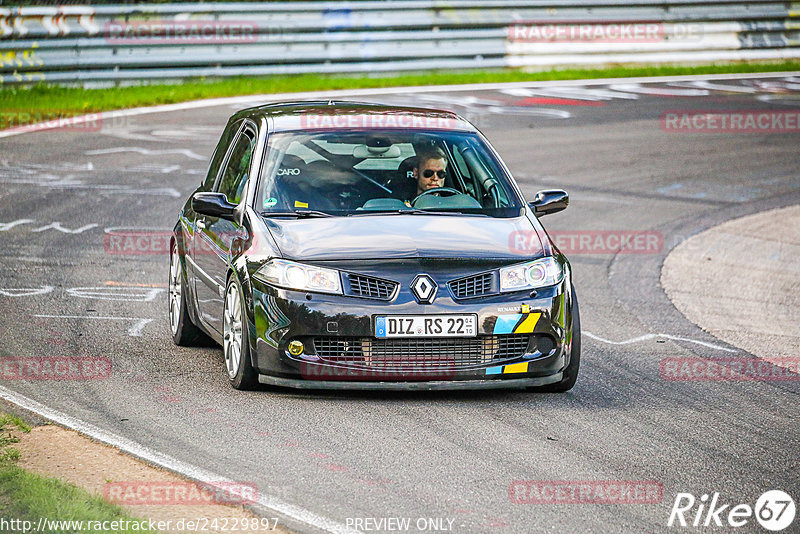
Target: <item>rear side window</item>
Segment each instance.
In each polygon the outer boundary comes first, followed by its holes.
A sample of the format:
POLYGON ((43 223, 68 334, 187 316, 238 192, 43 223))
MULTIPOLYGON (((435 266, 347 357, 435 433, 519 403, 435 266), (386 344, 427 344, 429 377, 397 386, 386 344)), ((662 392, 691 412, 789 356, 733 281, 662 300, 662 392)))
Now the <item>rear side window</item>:
POLYGON ((229 202, 233 204, 239 204, 241 200, 249 177, 250 167, 255 146, 255 135, 248 130, 244 130, 238 137, 231 151, 222 173, 217 191, 226 195, 229 202))

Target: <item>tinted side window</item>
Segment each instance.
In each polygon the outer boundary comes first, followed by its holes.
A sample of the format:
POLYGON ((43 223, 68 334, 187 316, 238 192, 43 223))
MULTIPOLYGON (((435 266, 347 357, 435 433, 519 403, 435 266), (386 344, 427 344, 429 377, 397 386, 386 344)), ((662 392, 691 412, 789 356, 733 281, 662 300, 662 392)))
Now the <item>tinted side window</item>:
POLYGON ((223 171, 217 191, 225 194, 231 204, 238 204, 241 200, 249 175, 251 161, 255 145, 255 136, 248 131, 244 131, 237 139, 234 145, 229 158, 223 171))
POLYGON ((218 174, 219 168, 223 161, 226 154, 230 142, 238 130, 241 124, 241 120, 234 123, 229 123, 223 132, 212 157, 208 170, 207 175, 203 183, 203 189, 209 191, 212 189, 218 174))

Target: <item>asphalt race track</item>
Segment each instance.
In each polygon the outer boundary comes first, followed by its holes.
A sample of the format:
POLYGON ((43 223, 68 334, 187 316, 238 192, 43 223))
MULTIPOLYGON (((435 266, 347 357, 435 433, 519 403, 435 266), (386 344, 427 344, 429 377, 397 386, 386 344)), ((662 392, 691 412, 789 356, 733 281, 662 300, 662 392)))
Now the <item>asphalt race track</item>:
MULTIPOLYGON (((299 532, 369 530, 363 519, 410 518, 413 532, 420 517, 458 533, 597 532, 664 532, 677 493, 719 494, 720 504, 754 503, 764 491, 778 489, 800 496, 798 381, 675 381, 660 372, 664 358, 750 356, 714 338, 687 321, 671 304, 658 284, 664 255, 688 236, 734 217, 800 202, 800 133, 773 126, 753 132, 695 132, 671 129, 665 114, 696 110, 800 112, 800 77, 780 76, 736 80, 546 85, 540 88, 444 89, 359 96, 358 100, 450 107, 475 122, 500 152, 530 200, 538 189, 560 187, 572 194, 569 210, 543 219, 548 230, 595 237, 629 231, 658 236, 658 247, 615 255, 594 245, 570 251, 584 332, 582 368, 576 388, 566 395, 510 391, 415 393, 304 393, 291 390, 234 391, 226 382, 221 348, 178 348, 170 340, 167 318, 168 249, 151 236, 169 231, 185 198, 198 184, 227 117, 244 104, 227 104, 106 119, 95 127, 32 132, 0 139, 0 357, 87 356, 111 359, 112 375, 98 380, 2 380, 2 388, 218 477, 256 483, 262 498, 255 510, 271 517, 270 503, 280 508, 280 522, 299 532), (652 481, 664 491, 657 501, 645 504, 540 504, 519 502, 516 481, 600 481, 652 481), (107 237, 123 230, 151 233, 150 249, 122 250, 107 237)), ((730 280, 745 292, 759 291, 745 280, 730 280)), ((752 518, 740 532, 764 532, 752 518)))

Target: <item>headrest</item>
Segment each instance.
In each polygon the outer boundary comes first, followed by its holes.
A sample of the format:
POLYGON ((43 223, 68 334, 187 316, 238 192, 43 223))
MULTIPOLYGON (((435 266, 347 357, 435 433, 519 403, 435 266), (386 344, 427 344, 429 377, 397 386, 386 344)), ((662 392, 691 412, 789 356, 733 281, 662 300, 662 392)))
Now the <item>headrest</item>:
POLYGON ((398 167, 398 171, 402 176, 413 180, 413 170, 417 164, 417 156, 411 156, 402 161, 398 167))
POLYGON ((299 176, 304 173, 306 166, 305 162, 297 156, 286 154, 283 158, 279 167, 276 172, 276 176, 279 177, 294 178, 299 176))
POLYGON ((348 169, 343 169, 336 167, 332 162, 321 160, 310 162, 306 167, 305 172, 312 183, 319 184, 330 184, 337 183, 341 184, 356 183, 363 179, 348 169))

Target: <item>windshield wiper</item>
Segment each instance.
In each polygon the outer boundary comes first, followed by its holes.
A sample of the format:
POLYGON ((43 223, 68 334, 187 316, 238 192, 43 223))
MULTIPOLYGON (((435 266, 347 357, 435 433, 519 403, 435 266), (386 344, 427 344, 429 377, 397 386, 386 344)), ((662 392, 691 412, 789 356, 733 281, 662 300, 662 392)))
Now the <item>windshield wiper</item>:
POLYGON ((348 216, 356 216, 379 215, 392 215, 417 214, 430 214, 436 212, 429 212, 424 210, 412 208, 408 208, 406 209, 389 209, 367 210, 363 210, 348 214, 348 216))
POLYGON ((460 211, 442 210, 429 210, 413 208, 406 209, 382 210, 365 210, 348 214, 348 216, 383 215, 454 215, 477 216, 485 217, 489 215, 478 213, 465 213, 460 211))
POLYGON ((262 212, 261 215, 265 217, 291 217, 302 218, 325 217, 334 217, 335 215, 320 211, 314 210, 301 210, 297 211, 268 212, 262 212))

